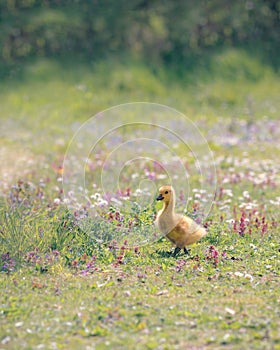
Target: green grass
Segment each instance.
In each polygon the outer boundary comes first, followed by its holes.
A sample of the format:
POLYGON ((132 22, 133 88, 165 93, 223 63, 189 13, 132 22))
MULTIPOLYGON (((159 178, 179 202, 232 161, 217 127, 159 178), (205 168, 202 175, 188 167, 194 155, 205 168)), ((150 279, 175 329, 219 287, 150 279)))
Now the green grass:
MULTIPOLYGON (((279 74, 243 50, 227 50, 206 58, 201 62, 181 69, 181 73, 130 57, 91 63, 59 61, 45 59, 29 62, 0 86, 1 120, 1 146, 0 271, 1 297, 0 324, 0 349, 39 349, 261 349, 280 349, 279 266, 279 245, 280 165, 275 156, 279 148, 280 127, 279 118, 279 74), (61 164, 73 132, 92 115, 112 106, 132 101, 148 101, 168 105, 184 113, 193 120, 208 142, 216 162, 217 194, 210 213, 204 220, 208 235, 191 248, 190 256, 179 255, 175 258, 169 255, 170 245, 164 238, 152 239, 156 230, 151 223, 154 214, 161 206, 152 201, 146 206, 140 206, 132 193, 127 200, 118 194, 119 201, 98 209, 99 218, 90 222, 90 232, 84 232, 79 222, 79 212, 76 216, 62 202, 61 164), (119 223, 122 227, 132 223, 134 244, 129 244, 116 228, 119 223), (139 246, 137 238, 148 236, 149 244, 139 246), (95 237, 105 240, 100 244, 95 237)), ((196 206, 208 198, 200 189, 200 179, 193 169, 195 161, 185 145, 178 143, 177 154, 189 168, 191 175, 188 207, 178 198, 177 210, 196 217, 196 206)), ((139 184, 131 182, 132 174, 139 174, 139 179, 146 179, 143 168, 151 175, 161 171, 152 163, 136 163, 123 169, 120 189, 134 191, 139 184)), ((110 155, 110 145, 103 142, 92 156, 93 171, 87 170, 88 182, 95 182, 98 171, 94 164, 110 155)), ((177 181, 178 188, 185 186, 185 180, 180 177, 177 181)), ((168 152, 165 161, 172 165, 173 159, 168 152)), ((173 176, 180 173, 176 164, 173 176)))
MULTIPOLYGON (((239 114, 247 108, 247 101, 249 97, 256 105, 252 112, 258 117, 263 116, 263 111, 259 111, 259 107, 262 103, 267 102, 276 109, 279 105, 278 96, 278 75, 273 69, 259 61, 258 57, 254 57, 245 52, 234 49, 229 49, 217 54, 213 54, 199 64, 191 63, 190 67, 182 67, 180 75, 172 72, 172 68, 168 69, 154 63, 148 65, 135 58, 109 58, 104 61, 87 63, 80 59, 73 66, 72 62, 44 59, 31 61, 18 70, 2 84, 1 95, 2 114, 4 118, 15 117, 14 111, 18 109, 17 119, 27 119, 33 122, 45 120, 47 127, 52 122, 57 123, 59 128, 61 120, 69 122, 86 120, 92 115, 102 110, 117 104, 135 101, 145 101, 156 102, 174 107, 191 117, 195 117, 206 112, 212 117, 222 113, 232 117, 235 112, 239 114)), ((271 111, 272 115, 277 116, 276 111, 271 111)))
MULTIPOLYGON (((35 348, 41 344, 45 344, 46 348, 74 348, 81 346, 91 345, 99 349, 123 348, 150 349, 179 349, 189 347, 204 347, 208 349, 220 349, 224 348, 239 349, 241 345, 251 349, 278 349, 280 345, 279 340, 279 313, 277 292, 278 288, 277 263, 270 260, 277 243, 275 239, 264 239, 257 249, 252 252, 249 246, 253 238, 247 237, 242 240, 238 237, 232 237, 236 242, 233 251, 214 268, 211 261, 189 259, 180 271, 176 259, 165 258, 156 252, 156 248, 163 249, 168 247, 164 243, 140 249, 139 255, 126 251, 127 262, 117 268, 108 265, 109 256, 96 263, 98 270, 89 275, 79 276, 73 271, 67 269, 58 261, 46 274, 24 266, 10 276, 2 276, 1 281, 3 295, 2 314, 2 336, 7 340, 8 348, 14 348, 20 343, 23 348, 35 348)), ((207 243, 207 239, 201 246, 192 249, 192 253, 198 253, 201 258, 207 243)), ((218 247, 225 247, 222 240, 218 247)), ((260 237, 255 236, 256 243, 260 237)))

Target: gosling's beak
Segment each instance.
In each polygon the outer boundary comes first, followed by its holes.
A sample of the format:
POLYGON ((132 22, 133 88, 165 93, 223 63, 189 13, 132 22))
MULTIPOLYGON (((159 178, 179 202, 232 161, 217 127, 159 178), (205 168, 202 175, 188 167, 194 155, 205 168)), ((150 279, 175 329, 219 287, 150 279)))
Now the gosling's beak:
POLYGON ((156 199, 156 200, 160 201, 158 200, 163 200, 164 198, 161 193, 156 199))

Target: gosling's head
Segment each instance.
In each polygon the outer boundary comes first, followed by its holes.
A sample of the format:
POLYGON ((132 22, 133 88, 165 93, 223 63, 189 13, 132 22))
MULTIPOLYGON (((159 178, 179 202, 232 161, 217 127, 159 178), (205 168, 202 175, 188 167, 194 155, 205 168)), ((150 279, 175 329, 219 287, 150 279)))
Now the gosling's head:
POLYGON ((173 197, 173 193, 174 191, 172 187, 170 186, 161 186, 159 190, 159 194, 157 198, 156 198, 158 201, 161 200, 164 202, 169 202, 172 197, 173 197))

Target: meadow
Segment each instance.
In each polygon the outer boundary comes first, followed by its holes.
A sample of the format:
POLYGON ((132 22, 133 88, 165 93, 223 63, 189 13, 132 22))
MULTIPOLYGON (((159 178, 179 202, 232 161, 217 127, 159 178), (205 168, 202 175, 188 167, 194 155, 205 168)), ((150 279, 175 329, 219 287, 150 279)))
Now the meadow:
POLYGON ((224 49, 198 62, 192 62, 180 71, 152 63, 148 64, 134 57, 113 57, 89 63, 79 58, 74 60, 35 59, 13 69, 0 86, 1 123, 0 178, 0 266, 1 274, 0 349, 191 349, 280 349, 279 245, 280 173, 280 125, 279 72, 242 49, 224 49), (88 134, 78 142, 70 158, 70 174, 83 165, 90 205, 70 205, 65 192, 65 157, 74 134, 93 116, 113 106, 138 101, 166 105, 184 114, 187 119, 183 126, 174 119, 165 133, 144 126, 130 129, 127 125, 107 137, 106 132, 119 117, 128 122, 136 122, 132 113, 117 115, 115 120, 103 118, 96 132, 103 136, 91 152, 83 153, 83 144, 92 142, 88 134), (157 187, 171 179, 177 191, 177 211, 191 216, 207 228, 208 235, 190 249, 190 255, 170 256, 170 243, 158 233, 153 224, 155 214, 162 205, 155 201, 157 187), (183 137, 190 140, 190 149, 184 142, 174 141, 172 130, 182 130, 183 137), (199 130, 200 140, 193 138, 189 127, 194 125, 199 130), (202 167, 205 163, 205 178, 197 169, 196 154, 202 167), (140 146, 136 161, 131 163, 135 145, 140 146), (91 208, 96 216, 88 220, 91 208), (189 177, 183 177, 182 164, 189 177), (144 148, 143 137, 150 140, 144 148), (118 153, 119 145, 128 145, 118 153), (148 159, 142 160, 141 151, 148 159), (99 173, 105 168, 104 178, 99 173), (200 141, 207 140, 207 147, 200 141))

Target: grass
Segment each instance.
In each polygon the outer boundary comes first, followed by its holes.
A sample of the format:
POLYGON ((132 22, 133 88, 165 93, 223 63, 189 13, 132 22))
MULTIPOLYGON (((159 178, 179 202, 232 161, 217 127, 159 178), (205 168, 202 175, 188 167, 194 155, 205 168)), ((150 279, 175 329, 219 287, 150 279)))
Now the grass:
MULTIPOLYGON (((134 58, 74 64, 45 59, 28 63, 0 87, 1 119, 1 140, 0 281, 1 285, 0 336, 0 349, 102 349, 280 349, 279 266, 279 244, 280 166, 274 156, 279 149, 279 74, 245 51, 228 50, 207 58, 204 65, 194 65, 178 77, 175 72, 152 64, 148 65, 134 58), (176 258, 169 256, 170 245, 164 237, 155 236, 156 231, 152 224, 153 218, 160 205, 151 199, 158 185, 168 180, 156 162, 141 160, 121 167, 123 161, 131 160, 131 151, 128 147, 118 158, 111 150, 124 142, 129 135, 135 138, 145 135, 152 139, 158 136, 153 130, 123 128, 123 135, 115 134, 101 142, 90 156, 86 176, 97 217, 89 221, 84 215, 90 211, 89 207, 70 210, 63 201, 62 166, 64 155, 73 132, 92 115, 114 105, 141 100, 166 104, 190 116, 207 140, 215 160, 217 183, 210 177, 202 184, 195 166, 195 159, 184 143, 176 141, 171 136, 161 140, 173 150, 188 169, 190 180, 184 196, 178 193, 177 210, 200 220, 199 209, 206 205, 213 186, 217 193, 209 215, 202 220, 209 234, 191 249, 190 256, 180 255, 176 258), (110 175, 119 166, 121 170, 120 188, 103 196, 100 185, 98 164, 106 159, 110 175), (145 237, 149 243, 142 244, 145 237)), ((170 175, 181 174, 180 165, 170 151, 163 155, 151 142, 145 150, 175 172, 170 175)), ((186 187, 185 180, 181 175, 175 182, 178 189, 186 187)), ((194 144, 203 157, 203 147, 194 144)))
MULTIPOLYGON (((211 260, 203 260, 201 251, 206 247, 192 250, 199 254, 197 258, 185 260, 182 256, 177 260, 161 256, 155 249, 166 249, 166 244, 158 244, 152 247, 141 248, 138 253, 126 251, 127 262, 114 268, 108 263, 109 257, 95 260, 98 270, 86 275, 78 274, 65 268, 58 260, 47 273, 24 266, 16 272, 2 278, 3 304, 3 335, 11 349, 20 343, 23 348, 41 347, 70 348, 93 346, 98 349, 125 348, 149 349, 190 347, 216 349, 228 347, 236 349, 245 344, 252 349, 267 349, 279 347, 279 310, 276 306, 279 301, 277 295, 278 282, 276 262, 271 264, 271 256, 277 241, 264 239, 265 248, 258 247, 252 251, 249 247, 254 238, 248 237, 242 241, 239 237, 232 237, 236 242, 233 251, 214 268, 211 260)), ((259 241, 259 236, 255 236, 255 241, 259 241)), ((224 241, 219 246, 225 248, 224 241)))

